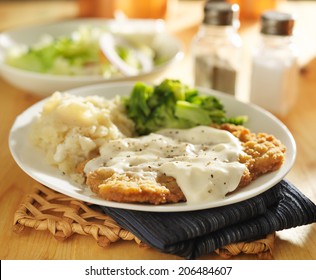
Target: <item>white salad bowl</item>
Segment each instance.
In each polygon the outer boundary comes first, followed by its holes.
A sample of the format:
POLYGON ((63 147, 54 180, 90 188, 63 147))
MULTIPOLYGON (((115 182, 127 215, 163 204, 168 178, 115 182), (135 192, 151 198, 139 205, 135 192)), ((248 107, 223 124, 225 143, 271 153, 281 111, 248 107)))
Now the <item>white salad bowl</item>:
POLYGON ((142 20, 138 19, 130 20, 81 19, 77 19, 59 22, 20 28, 0 33, 0 73, 4 79, 19 89, 44 97, 49 95, 56 91, 64 91, 69 89, 97 83, 120 81, 133 81, 141 79, 152 78, 165 70, 172 64, 182 59, 183 55, 182 45, 180 41, 167 32, 163 20, 142 20), (73 76, 49 74, 34 72, 17 68, 9 65, 5 62, 8 51, 18 46, 31 46, 38 42, 41 37, 47 34, 55 38, 62 36, 69 35, 81 26, 97 27, 104 28, 114 36, 117 34, 137 40, 138 42, 146 44, 153 49, 159 59, 163 62, 149 70, 144 71, 133 75, 106 78, 99 75, 91 75, 73 76))

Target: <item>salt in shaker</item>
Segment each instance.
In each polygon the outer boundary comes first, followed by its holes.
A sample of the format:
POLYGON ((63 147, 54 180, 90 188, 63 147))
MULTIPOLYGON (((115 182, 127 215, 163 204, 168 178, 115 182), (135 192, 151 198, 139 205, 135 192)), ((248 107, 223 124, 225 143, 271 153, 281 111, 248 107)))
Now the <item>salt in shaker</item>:
POLYGON ((293 15, 274 11, 269 11, 262 14, 261 19, 261 23, 260 42, 253 55, 252 60, 252 69, 250 91, 250 102, 258 105, 264 108, 274 114, 281 117, 286 115, 295 103, 297 92, 298 72, 299 74, 297 59, 297 49, 294 44, 293 29, 295 20, 293 15))

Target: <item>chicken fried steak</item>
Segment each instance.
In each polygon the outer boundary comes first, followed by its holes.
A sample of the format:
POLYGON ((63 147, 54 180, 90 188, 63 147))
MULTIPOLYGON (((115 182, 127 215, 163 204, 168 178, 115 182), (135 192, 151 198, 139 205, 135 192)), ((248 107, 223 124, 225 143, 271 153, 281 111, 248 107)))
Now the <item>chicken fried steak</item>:
MULTIPOLYGON (((178 185, 176 179, 171 176, 167 176, 163 173, 159 174, 156 178, 143 178, 126 173, 122 174, 100 168, 86 174, 86 184, 101 198, 111 201, 133 203, 140 203, 159 204, 183 202, 187 200, 183 192, 178 185)), ((240 141, 242 151, 239 156, 238 162, 246 165, 237 188, 246 186, 260 175, 274 171, 280 168, 284 161, 286 149, 282 143, 273 136, 263 133, 253 133, 247 128, 230 124, 223 124, 215 127, 219 129, 228 131, 240 141)))

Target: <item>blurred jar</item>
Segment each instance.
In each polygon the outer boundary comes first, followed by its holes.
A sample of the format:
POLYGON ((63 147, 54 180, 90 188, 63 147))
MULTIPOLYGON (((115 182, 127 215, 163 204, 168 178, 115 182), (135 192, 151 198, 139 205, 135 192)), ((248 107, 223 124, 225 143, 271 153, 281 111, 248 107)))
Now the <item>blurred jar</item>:
POLYGON ((112 18, 114 17, 115 9, 115 0, 77 0, 79 12, 79 16, 82 17, 97 17, 112 18))
POLYGON ((129 18, 151 18, 156 19, 165 17, 167 12, 168 0, 148 0, 144 1, 136 0, 116 0, 116 9, 122 12, 129 18))
POLYGON ((261 14, 265 11, 268 10, 274 10, 277 6, 278 0, 227 0, 227 2, 234 3, 238 4, 240 8, 240 19, 259 19, 261 14))
POLYGON ((171 0, 148 0, 144 1, 136 0, 77 0, 79 8, 79 15, 82 17, 95 17, 114 18, 116 14, 120 12, 124 15, 129 18, 153 18, 151 19, 165 18, 167 13, 169 2, 171 0))

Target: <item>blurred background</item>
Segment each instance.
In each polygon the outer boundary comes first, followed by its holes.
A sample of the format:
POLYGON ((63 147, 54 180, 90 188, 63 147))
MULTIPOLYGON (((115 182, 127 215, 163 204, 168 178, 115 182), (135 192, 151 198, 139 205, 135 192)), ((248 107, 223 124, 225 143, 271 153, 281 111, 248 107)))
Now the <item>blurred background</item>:
MULTIPOLYGON (((149 0, 145 1, 125 0, 0 0, 0 31, 8 30, 13 28, 35 24, 67 19, 88 17, 107 18, 160 18, 165 20, 168 31, 180 38, 183 43, 184 51, 188 54, 189 49, 193 34, 198 30, 203 18, 203 7, 206 1, 198 0, 149 0), (200 4, 192 6, 192 2, 200 4)), ((299 63, 302 70, 316 56, 316 17, 316 1, 310 0, 255 0, 226 0, 240 5, 240 27, 239 31, 242 35, 245 52, 249 52, 253 45, 255 36, 259 33, 259 18, 261 13, 267 9, 274 9, 279 11, 292 13, 296 15, 295 32, 295 36, 300 53, 299 54, 299 63)), ((247 92, 247 88, 243 88, 242 91, 247 92)), ((188 80, 191 78, 188 72, 188 80)), ((243 85, 248 85, 245 81, 243 85)))

